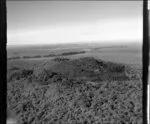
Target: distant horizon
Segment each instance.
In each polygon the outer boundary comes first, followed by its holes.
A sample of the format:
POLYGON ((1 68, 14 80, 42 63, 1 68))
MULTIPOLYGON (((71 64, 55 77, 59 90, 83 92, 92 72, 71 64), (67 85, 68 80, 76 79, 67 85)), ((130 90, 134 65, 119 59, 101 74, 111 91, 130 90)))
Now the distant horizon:
POLYGON ((141 46, 142 44, 142 42, 138 42, 134 41, 135 42, 131 41, 133 42, 121 42, 121 40, 119 44, 119 42, 93 42, 91 43, 87 42, 89 43, 85 42, 77 42, 63 43, 58 43, 48 44, 50 43, 44 44, 16 44, 18 45, 14 44, 12 45, 7 45, 7 48, 20 47, 25 47, 40 46, 50 46, 65 45, 74 45, 72 44, 77 45, 85 45, 83 44, 90 45, 97 45, 95 44, 106 46, 127 46, 132 45, 141 46))

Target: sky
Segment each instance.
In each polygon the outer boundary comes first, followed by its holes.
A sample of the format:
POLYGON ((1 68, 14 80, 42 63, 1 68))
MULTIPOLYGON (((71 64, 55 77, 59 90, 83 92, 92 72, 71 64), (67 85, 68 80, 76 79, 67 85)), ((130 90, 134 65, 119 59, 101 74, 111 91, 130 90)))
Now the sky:
POLYGON ((142 43, 143 24, 142 9, 142 1, 7 1, 7 45, 14 45, 49 44, 68 43, 72 43, 76 42, 80 43, 82 42, 87 43, 102 42, 100 43, 113 42, 138 42, 142 43))
POLYGON ((148 8, 150 11, 150 0, 148 0, 148 8))
MULTIPOLYGON (((149 18, 149 31, 150 29, 150 0, 148 0, 148 8, 149 14, 148 12, 149 16, 148 14, 149 18)), ((149 37, 150 35, 150 30, 149 32, 149 37)))

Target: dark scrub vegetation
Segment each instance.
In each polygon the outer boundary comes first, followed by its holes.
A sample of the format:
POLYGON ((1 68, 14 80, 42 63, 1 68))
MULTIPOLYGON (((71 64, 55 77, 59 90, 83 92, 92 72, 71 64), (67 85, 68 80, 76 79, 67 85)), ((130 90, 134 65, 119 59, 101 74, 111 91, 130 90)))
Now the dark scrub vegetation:
POLYGON ((54 61, 59 61, 57 62, 64 61, 69 61, 69 59, 67 58, 61 57, 58 57, 54 58, 54 61))
POLYGON ((67 56, 79 54, 83 54, 87 52, 85 51, 75 51, 73 52, 66 52, 58 54, 51 54, 40 56, 42 55, 29 56, 25 56, 19 57, 21 56, 12 57, 8 58, 8 60, 21 59, 28 59, 37 58, 41 58, 54 57, 67 56))
POLYGON ((17 118, 19 124, 142 124, 142 86, 141 77, 140 73, 137 73, 136 69, 132 68, 126 65, 98 60, 91 57, 87 57, 83 58, 70 60, 66 58, 56 58, 52 61, 56 63, 52 65, 47 64, 47 65, 40 64, 34 68, 30 69, 28 68, 24 69, 16 66, 8 69, 8 73, 7 75, 8 81, 7 86, 8 88, 7 93, 7 97, 8 109, 14 112, 17 118))
POLYGON ((20 56, 18 56, 14 57, 8 58, 8 60, 16 59, 20 59, 20 56))
POLYGON ((51 54, 47 55, 42 56, 44 57, 53 57, 57 55, 54 54, 51 54))

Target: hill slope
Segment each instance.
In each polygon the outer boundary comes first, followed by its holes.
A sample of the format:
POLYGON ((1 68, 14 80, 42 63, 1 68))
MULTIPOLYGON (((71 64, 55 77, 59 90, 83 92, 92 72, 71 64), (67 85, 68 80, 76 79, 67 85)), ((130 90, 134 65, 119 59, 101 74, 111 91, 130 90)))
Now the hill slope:
POLYGON ((8 108, 16 114, 19 124, 29 123, 50 124, 99 124, 97 123, 103 124, 108 123, 114 124, 121 123, 142 124, 142 88, 141 75, 136 73, 136 68, 135 70, 126 65, 99 60, 89 57, 71 60, 63 58, 57 58, 48 63, 44 65, 42 64, 32 68, 32 69, 17 67, 13 67, 8 69, 8 93, 7 97, 8 101, 8 108), (56 64, 49 64, 54 63, 56 64))

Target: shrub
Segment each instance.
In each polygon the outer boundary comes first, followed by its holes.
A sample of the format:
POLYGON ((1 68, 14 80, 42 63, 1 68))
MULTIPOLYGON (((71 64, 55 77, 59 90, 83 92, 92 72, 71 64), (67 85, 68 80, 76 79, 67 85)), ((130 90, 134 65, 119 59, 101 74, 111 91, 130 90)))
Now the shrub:
POLYGON ((9 72, 16 70, 20 70, 20 68, 16 66, 13 66, 9 68, 8 71, 9 72))
POLYGON ((85 51, 78 51, 80 52, 76 51, 74 52, 67 52, 60 54, 63 56, 73 55, 78 54, 85 53, 85 51))
POLYGON ((60 62, 63 61, 69 61, 69 59, 67 58, 61 57, 57 57, 53 59, 55 60, 54 61, 60 62))
POLYGON ((33 70, 22 69, 24 70, 17 68, 12 68, 14 69, 10 71, 7 75, 8 82, 9 81, 16 80, 20 80, 22 78, 27 78, 27 77, 32 75, 33 74, 33 70))
POLYGON ((41 58, 41 56, 39 55, 35 55, 37 56, 33 56, 32 58, 41 58))
POLYGON ((8 58, 8 60, 16 59, 20 59, 20 56, 18 56, 14 57, 8 58))
POLYGON ((31 58, 33 57, 31 56, 23 56, 22 58, 26 59, 31 58))
POLYGON ((10 72, 7 77, 8 81, 18 80, 22 78, 22 72, 19 70, 15 70, 11 72, 10 72))
POLYGON ((47 81, 49 77, 49 76, 48 72, 44 69, 35 69, 33 74, 36 80, 39 81, 47 81))
POLYGON ((107 68, 108 66, 109 71, 114 72, 119 72, 117 73, 125 72, 125 66, 120 64, 112 63, 108 63, 107 66, 108 64, 107 68))
POLYGON ((53 57, 57 55, 54 54, 51 54, 47 55, 42 56, 44 57, 53 57))

